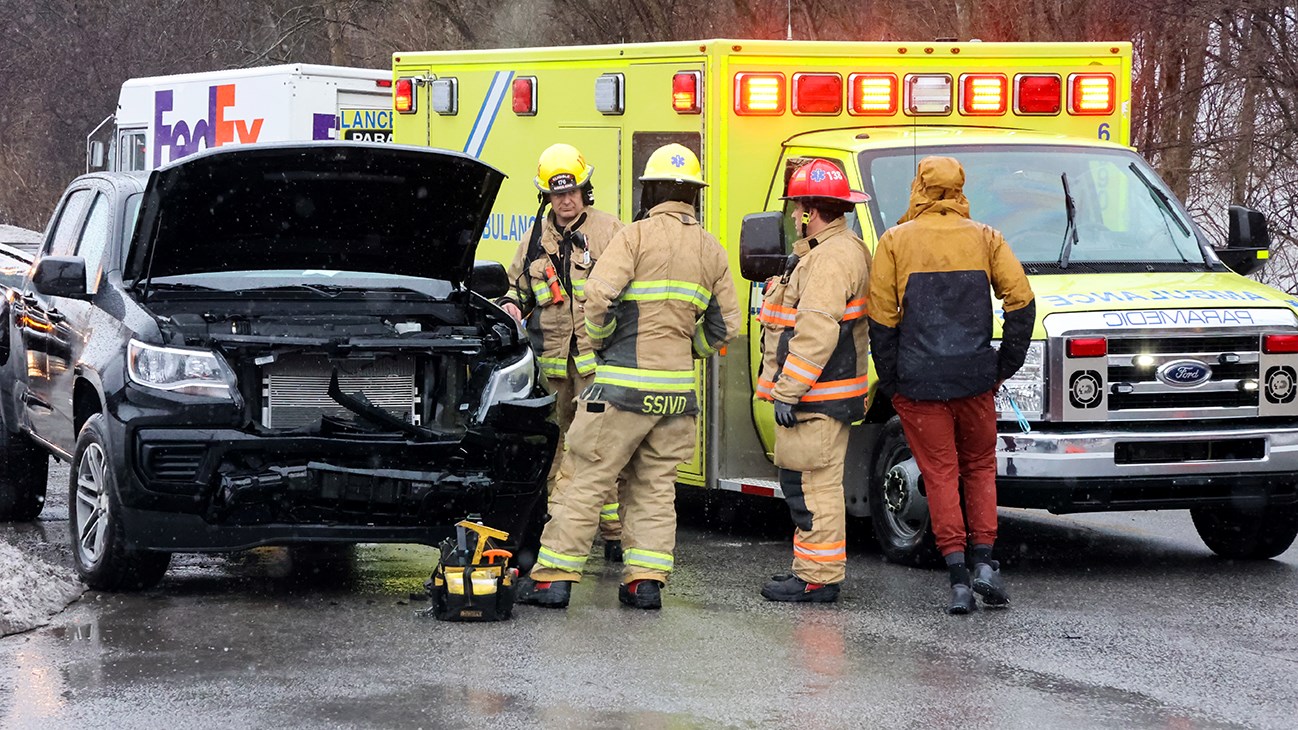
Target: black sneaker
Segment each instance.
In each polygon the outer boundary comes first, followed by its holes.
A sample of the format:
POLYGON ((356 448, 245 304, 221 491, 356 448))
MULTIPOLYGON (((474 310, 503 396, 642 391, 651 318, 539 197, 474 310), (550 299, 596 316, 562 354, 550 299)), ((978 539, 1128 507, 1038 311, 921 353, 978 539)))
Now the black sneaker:
POLYGON ((999 571, 999 563, 976 563, 973 570, 972 588, 982 599, 984 604, 988 606, 999 607, 1009 606, 1010 598, 999 571))
POLYGON ((761 595, 768 600, 782 602, 818 602, 822 603, 833 602, 837 599, 840 591, 840 584, 816 584, 808 583, 795 575, 775 576, 762 587, 761 595))
POLYGON ((572 581, 560 581, 538 582, 526 576, 519 580, 516 590, 516 602, 524 604, 553 608, 566 608, 569 603, 571 593, 572 581))
POLYGON ((641 609, 657 610, 661 608, 661 590, 662 584, 655 580, 641 579, 619 586, 619 601, 625 605, 641 609))
POLYGON ((958 583, 951 586, 951 600, 946 610, 948 614, 955 615, 965 615, 975 611, 975 602, 974 595, 969 585, 958 583))
POLYGON ((606 562, 623 563, 624 557, 622 542, 619 540, 607 540, 604 544, 604 557, 606 562))

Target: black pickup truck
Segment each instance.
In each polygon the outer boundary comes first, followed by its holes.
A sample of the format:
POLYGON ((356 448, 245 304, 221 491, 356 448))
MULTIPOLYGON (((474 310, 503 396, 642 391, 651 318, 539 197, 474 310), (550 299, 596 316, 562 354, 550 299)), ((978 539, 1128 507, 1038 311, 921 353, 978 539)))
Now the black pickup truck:
POLYGON ((470 512, 519 538, 544 517, 544 482, 557 441, 552 402, 519 326, 492 302, 508 285, 501 266, 474 262, 475 249, 504 174, 475 159, 453 153, 386 145, 313 143, 224 148, 194 155, 150 173, 101 173, 79 177, 65 191, 33 264, 6 292, 0 352, 0 520, 32 520, 43 505, 48 455, 70 462, 70 530, 77 570, 88 586, 106 590, 148 587, 162 578, 173 552, 228 551, 269 544, 387 542, 436 543, 470 512))

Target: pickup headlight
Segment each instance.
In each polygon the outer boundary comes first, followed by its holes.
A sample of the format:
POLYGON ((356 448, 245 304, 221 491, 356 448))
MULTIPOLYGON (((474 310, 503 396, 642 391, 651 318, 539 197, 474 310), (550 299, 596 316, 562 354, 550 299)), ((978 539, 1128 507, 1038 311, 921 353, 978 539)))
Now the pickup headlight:
POLYGON ((484 420, 491 406, 506 401, 529 398, 535 385, 535 365, 534 356, 530 348, 526 348, 522 357, 511 363, 499 366, 491 375, 483 392, 483 397, 477 416, 479 422, 484 420))
POLYGON ((210 350, 154 346, 132 339, 128 345, 127 361, 129 381, 142 387, 173 392, 234 400, 237 388, 233 371, 218 354, 210 350))
POLYGON ((1041 420, 1044 410, 1045 342, 1035 341, 1030 344, 1023 365, 1012 378, 1006 380, 1002 388, 995 394, 995 402, 1001 420, 1015 421, 1017 417, 1008 398, 1012 396, 1023 416, 1029 420, 1041 420))

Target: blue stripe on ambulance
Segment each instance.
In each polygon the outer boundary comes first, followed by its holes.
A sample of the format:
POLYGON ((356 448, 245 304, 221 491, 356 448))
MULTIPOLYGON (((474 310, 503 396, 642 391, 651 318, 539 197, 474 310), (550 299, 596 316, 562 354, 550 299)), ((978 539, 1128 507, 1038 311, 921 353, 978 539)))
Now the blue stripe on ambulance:
POLYGON ((476 118, 463 151, 467 154, 475 157, 479 157, 486 141, 507 91, 511 88, 511 83, 513 75, 513 71, 500 71, 495 73, 490 87, 476 118))

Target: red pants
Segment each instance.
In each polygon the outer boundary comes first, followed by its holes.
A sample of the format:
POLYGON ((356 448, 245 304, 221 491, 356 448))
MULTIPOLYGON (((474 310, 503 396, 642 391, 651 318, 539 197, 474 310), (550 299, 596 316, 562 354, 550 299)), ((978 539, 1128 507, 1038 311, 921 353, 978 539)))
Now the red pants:
POLYGON ((993 545, 997 533, 996 481, 996 414, 993 392, 947 401, 915 401, 898 394, 893 401, 910 448, 922 474, 936 543, 942 555, 965 550, 967 541, 975 545, 993 545), (963 482, 964 510, 961 503, 960 483, 963 482))

